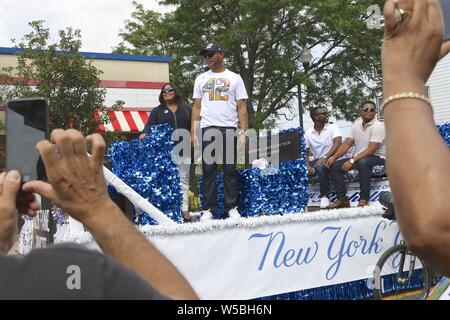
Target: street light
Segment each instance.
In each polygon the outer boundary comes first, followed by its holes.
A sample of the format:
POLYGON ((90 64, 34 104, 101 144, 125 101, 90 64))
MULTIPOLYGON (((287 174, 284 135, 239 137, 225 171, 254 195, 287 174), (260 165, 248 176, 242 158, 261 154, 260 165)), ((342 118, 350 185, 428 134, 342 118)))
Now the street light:
MULTIPOLYGON (((305 74, 308 70, 313 57, 309 49, 305 49, 307 50, 304 50, 300 57, 300 63, 301 61, 304 68, 305 74)), ((298 97, 299 117, 300 127, 303 131, 303 114, 302 97, 301 86, 301 82, 299 82, 298 85, 298 97)))

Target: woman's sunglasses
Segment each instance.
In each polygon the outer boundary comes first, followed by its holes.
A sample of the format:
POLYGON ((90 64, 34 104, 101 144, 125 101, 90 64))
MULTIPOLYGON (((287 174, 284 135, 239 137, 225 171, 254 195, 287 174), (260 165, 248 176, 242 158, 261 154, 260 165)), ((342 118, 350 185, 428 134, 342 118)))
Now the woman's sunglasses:
POLYGON ((166 89, 162 90, 163 95, 164 94, 174 92, 176 91, 172 88, 168 88, 170 89, 166 89))

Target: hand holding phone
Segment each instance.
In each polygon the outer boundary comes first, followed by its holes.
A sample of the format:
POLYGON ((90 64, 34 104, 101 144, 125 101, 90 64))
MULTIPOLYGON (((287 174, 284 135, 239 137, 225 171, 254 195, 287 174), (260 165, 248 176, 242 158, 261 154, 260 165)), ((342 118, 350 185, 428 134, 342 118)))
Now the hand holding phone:
POLYGON ((46 100, 42 98, 28 98, 8 101, 6 107, 6 144, 7 170, 18 170, 21 174, 23 182, 34 180, 46 180, 45 168, 36 148, 36 144, 40 141, 48 138, 48 108, 46 100))

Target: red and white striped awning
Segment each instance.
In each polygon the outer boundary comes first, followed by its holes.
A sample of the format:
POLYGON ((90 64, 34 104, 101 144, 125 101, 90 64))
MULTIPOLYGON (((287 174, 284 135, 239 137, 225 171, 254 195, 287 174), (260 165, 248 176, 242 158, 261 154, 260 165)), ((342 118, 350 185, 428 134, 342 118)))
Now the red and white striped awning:
MULTIPOLYGON (((147 122, 150 111, 130 111, 122 110, 120 111, 107 111, 110 122, 104 124, 99 126, 99 132, 110 132, 114 131, 129 132, 142 132, 147 122)), ((96 119, 99 119, 99 115, 103 113, 95 110, 95 115, 96 119)))

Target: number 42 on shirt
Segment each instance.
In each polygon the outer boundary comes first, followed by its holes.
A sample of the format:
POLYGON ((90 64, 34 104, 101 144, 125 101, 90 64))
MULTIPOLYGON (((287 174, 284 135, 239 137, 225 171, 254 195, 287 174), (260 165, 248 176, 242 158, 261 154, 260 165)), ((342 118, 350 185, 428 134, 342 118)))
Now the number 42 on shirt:
POLYGON ((229 80, 221 78, 210 78, 205 84, 202 89, 203 94, 204 93, 209 93, 209 101, 228 101, 229 97, 228 93, 230 89, 230 84, 229 80))

